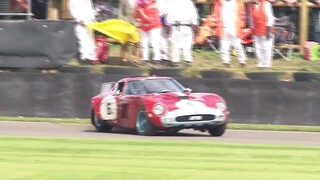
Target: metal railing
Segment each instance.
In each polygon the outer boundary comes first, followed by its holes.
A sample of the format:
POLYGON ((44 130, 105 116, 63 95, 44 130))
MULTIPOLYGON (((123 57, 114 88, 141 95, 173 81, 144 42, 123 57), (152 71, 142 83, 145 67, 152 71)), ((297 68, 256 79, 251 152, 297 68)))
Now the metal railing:
MULTIPOLYGON (((26 0, 28 5, 27 10, 27 12, 23 13, 14 13, 10 12, 10 0, 6 0, 9 2, 7 2, 9 6, 7 10, 7 12, 1 12, 0 10, 0 18, 4 16, 4 17, 6 16, 8 17, 4 19, 10 19, 11 16, 25 16, 27 20, 31 20, 33 15, 32 10, 32 4, 31 0, 26 0)), ((0 0, 2 1, 4 0, 0 0)))

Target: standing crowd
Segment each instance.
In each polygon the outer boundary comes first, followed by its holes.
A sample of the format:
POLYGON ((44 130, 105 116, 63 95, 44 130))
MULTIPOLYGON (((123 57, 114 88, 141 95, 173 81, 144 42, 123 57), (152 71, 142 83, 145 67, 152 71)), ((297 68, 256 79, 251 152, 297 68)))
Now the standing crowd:
MULTIPOLYGON (((122 4, 127 5, 119 10, 124 12, 120 18, 127 20, 138 28, 140 33, 140 39, 141 59, 143 64, 150 64, 148 63, 163 65, 170 63, 173 67, 178 67, 182 58, 187 66, 191 66, 193 61, 192 54, 194 39, 199 30, 199 16, 196 6, 192 0, 123 0, 122 4), (152 57, 150 57, 150 46, 152 49, 152 57)), ((235 50, 239 64, 242 68, 246 67, 247 59, 241 40, 243 37, 243 29, 250 26, 254 39, 254 47, 258 61, 257 67, 262 68, 268 68, 272 66, 273 32, 274 17, 271 3, 267 0, 252 0, 246 4, 241 0, 213 0, 212 10, 211 14, 216 20, 216 29, 220 44, 220 53, 223 64, 226 68, 231 66, 230 52, 231 46, 235 50)), ((93 32, 88 29, 85 25, 98 21, 106 20, 111 17, 101 15, 103 0, 69 0, 69 12, 76 22, 75 31, 79 41, 79 47, 80 59, 91 64, 95 64, 98 62, 95 54, 94 37, 93 32)), ((110 9, 106 10, 103 11, 110 13, 110 9)))
POLYGON ((274 38, 272 34, 273 32, 273 25, 275 21, 271 3, 267 0, 252 0, 244 4, 243 0, 216 0, 212 9, 213 16, 217 19, 217 35, 220 40, 220 51, 224 66, 229 68, 231 64, 230 57, 230 49, 231 45, 235 49, 240 66, 244 68, 246 65, 247 58, 241 41, 244 35, 243 29, 248 26, 252 31, 254 42, 253 42, 256 55, 258 60, 257 67, 263 69, 270 68, 272 65, 272 53, 274 38))

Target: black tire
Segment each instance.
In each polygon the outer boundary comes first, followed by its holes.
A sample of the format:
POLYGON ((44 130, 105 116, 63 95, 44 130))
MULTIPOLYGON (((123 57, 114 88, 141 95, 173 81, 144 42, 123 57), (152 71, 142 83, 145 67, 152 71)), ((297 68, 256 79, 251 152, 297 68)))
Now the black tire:
POLYGON ((139 135, 150 136, 158 135, 157 134, 157 130, 151 123, 148 119, 148 117, 143 108, 140 108, 136 116, 136 130, 139 135))
POLYGON ((107 121, 99 119, 96 114, 95 114, 93 110, 92 109, 91 121, 93 125, 99 133, 100 132, 111 132, 113 128, 112 126, 107 123, 107 121))
POLYGON ((234 74, 233 72, 223 71, 201 71, 201 76, 204 78, 208 78, 221 79, 232 78, 234 74))
POLYGON ((107 66, 109 67, 105 67, 104 72, 104 74, 117 74, 131 76, 141 76, 142 74, 142 70, 140 68, 130 67, 117 67, 107 66))
POLYGON ((218 125, 213 126, 208 128, 208 131, 211 136, 221 136, 225 133, 227 126, 227 125, 225 122, 224 124, 218 125))
POLYGON ((92 71, 91 67, 85 66, 62 66, 64 67, 60 67, 58 70, 59 72, 64 73, 91 73, 91 69, 92 71))
POLYGON ((285 72, 252 72, 250 73, 245 73, 248 79, 255 80, 260 80, 275 81, 279 81, 280 76, 282 76, 286 74, 285 72))
POLYGON ((320 82, 320 73, 316 73, 300 72, 296 72, 298 73, 294 73, 293 76, 294 80, 300 82, 304 82, 302 81, 309 82, 320 82))
POLYGON ((182 69, 178 68, 165 68, 163 69, 151 69, 149 73, 152 77, 152 75, 161 76, 176 77, 182 77, 181 73, 182 69))

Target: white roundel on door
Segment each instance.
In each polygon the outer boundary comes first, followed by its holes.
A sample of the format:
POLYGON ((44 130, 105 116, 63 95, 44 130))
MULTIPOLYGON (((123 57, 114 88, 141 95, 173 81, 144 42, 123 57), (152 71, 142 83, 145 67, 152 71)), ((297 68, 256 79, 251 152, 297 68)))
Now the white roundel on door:
POLYGON ((101 116, 103 120, 115 120, 117 116, 117 106, 115 96, 109 95, 111 96, 107 96, 102 100, 100 108, 101 116))

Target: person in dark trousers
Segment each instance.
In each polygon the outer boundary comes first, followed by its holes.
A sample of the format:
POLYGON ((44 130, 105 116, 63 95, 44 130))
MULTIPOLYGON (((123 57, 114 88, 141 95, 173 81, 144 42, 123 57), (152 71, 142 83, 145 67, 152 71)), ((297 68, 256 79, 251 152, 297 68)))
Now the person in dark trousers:
POLYGON ((31 6, 32 8, 33 18, 36 19, 40 19, 38 20, 45 19, 47 18, 47 10, 48 0, 33 0, 30 2, 32 2, 31 6))

